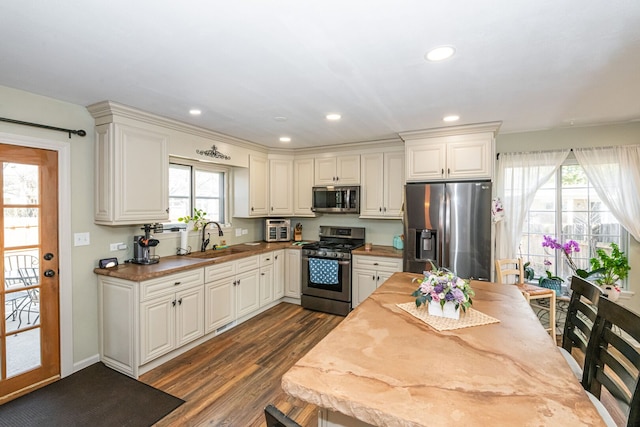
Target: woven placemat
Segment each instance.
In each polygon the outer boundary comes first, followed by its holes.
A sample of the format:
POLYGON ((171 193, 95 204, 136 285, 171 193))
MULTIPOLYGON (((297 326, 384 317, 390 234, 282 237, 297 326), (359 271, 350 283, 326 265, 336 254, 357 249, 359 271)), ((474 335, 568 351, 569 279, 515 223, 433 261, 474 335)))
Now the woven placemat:
POLYGON ((427 306, 416 307, 415 301, 409 303, 397 304, 398 307, 417 318, 423 321, 438 331, 445 331, 497 323, 501 321, 469 307, 465 312, 460 312, 460 319, 454 319, 429 315, 427 306))

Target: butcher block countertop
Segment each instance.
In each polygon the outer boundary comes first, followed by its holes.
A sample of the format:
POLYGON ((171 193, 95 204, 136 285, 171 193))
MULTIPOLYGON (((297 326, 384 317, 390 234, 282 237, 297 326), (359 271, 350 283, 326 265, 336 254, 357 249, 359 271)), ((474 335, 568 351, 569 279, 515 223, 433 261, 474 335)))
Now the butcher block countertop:
POLYGON ((352 255, 358 255, 377 256, 395 258, 403 258, 403 250, 396 249, 392 246, 377 245, 373 245, 370 251, 365 250, 364 245, 352 251, 352 255))
POLYGON ((282 378, 282 387, 288 394, 330 411, 342 413, 352 419, 378 426, 403 426, 600 426, 604 423, 547 333, 516 287, 485 282, 471 282, 476 294, 472 305, 476 310, 498 319, 498 323, 440 332, 395 305, 415 301, 409 294, 418 287, 411 280, 422 276, 411 273, 395 273, 328 335, 290 369, 282 378))
POLYGON ((133 281, 142 281, 164 276, 170 274, 206 266, 218 264, 281 249, 300 249, 300 245, 295 245, 291 242, 255 242, 258 244, 241 244, 230 246, 226 249, 214 250, 210 249, 205 252, 194 252, 190 255, 161 257, 157 264, 143 265, 129 263, 121 264, 112 268, 94 268, 96 274, 133 281))

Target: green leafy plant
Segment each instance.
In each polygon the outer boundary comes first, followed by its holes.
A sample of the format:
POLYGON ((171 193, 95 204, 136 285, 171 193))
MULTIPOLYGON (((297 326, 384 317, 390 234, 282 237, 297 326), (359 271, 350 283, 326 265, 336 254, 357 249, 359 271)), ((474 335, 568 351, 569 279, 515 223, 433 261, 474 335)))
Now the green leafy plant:
POLYGON ((524 274, 524 279, 527 280, 533 280, 535 276, 535 271, 533 267, 531 267, 530 262, 526 262, 523 266, 524 274))
POLYGON ((589 273, 589 276, 594 276, 594 279, 600 286, 613 285, 619 280, 626 278, 630 269, 627 257, 619 248, 617 244, 611 242, 611 255, 603 248, 596 249, 597 257, 589 259, 593 271, 589 273))
POLYGON ((179 217, 177 221, 182 222, 188 224, 193 221, 193 231, 197 231, 207 222, 206 217, 207 213, 200 209, 194 208, 193 216, 188 215, 184 217, 179 217))

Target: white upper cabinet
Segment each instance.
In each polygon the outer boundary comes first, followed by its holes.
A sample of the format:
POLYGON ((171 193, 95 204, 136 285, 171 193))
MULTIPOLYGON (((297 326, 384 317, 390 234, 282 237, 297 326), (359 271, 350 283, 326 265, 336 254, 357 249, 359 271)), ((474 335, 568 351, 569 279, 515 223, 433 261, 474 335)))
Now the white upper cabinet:
POLYGON ((314 181, 315 185, 356 185, 360 184, 360 155, 349 155, 347 156, 323 157, 319 157, 315 159, 314 169, 315 177, 314 181))
POLYGON ((96 125, 95 176, 95 223, 103 225, 125 225, 160 222, 169 220, 168 199, 168 169, 169 165, 168 146, 168 136, 148 127, 141 123, 137 126, 115 123, 96 125))
POLYGON ((269 195, 269 202, 270 206, 269 213, 270 216, 289 216, 293 215, 294 211, 293 207, 294 203, 293 180, 293 159, 269 159, 269 184, 270 188, 269 195))
POLYGON ((403 151, 396 152, 361 154, 361 212, 360 217, 383 218, 400 218, 402 212, 404 177, 404 166, 405 160, 403 151))
POLYGON ((269 212, 269 164, 266 156, 254 155, 249 155, 249 168, 236 168, 234 171, 234 208, 236 217, 261 217, 268 216, 269 212))
POLYGON ((468 180, 475 179, 493 179, 495 152, 495 144, 494 139, 500 123, 486 123, 477 125, 471 125, 412 132, 400 134, 405 141, 406 173, 406 181, 468 180))
POLYGON ((312 210, 312 190, 314 183, 314 158, 309 158, 307 159, 298 159, 294 160, 294 175, 293 190, 294 216, 315 216, 315 214, 312 210))

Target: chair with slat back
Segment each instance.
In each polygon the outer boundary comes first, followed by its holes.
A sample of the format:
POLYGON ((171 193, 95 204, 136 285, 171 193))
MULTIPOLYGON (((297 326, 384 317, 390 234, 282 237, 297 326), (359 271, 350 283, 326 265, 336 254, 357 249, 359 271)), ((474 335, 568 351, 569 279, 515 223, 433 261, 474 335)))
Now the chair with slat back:
POLYGON ((270 404, 265 407, 264 411, 266 422, 266 427, 301 427, 300 425, 290 418, 288 417, 274 406, 270 404))
MULTIPOLYGON (((604 296, 600 296, 598 303, 597 314, 587 348, 583 378, 583 387, 596 398, 600 400, 603 386, 615 399, 623 413, 627 415, 627 426, 640 426, 640 384, 639 380, 640 358, 640 315, 610 300, 604 296)), ((592 399, 600 411, 605 411, 603 418, 608 414, 599 400, 592 399)))
POLYGON ((529 304, 536 308, 548 311, 549 315, 549 327, 547 330, 555 341, 556 299, 555 291, 534 285, 528 284, 524 282, 524 270, 521 258, 517 259, 499 259, 495 260, 496 279, 498 283, 507 284, 515 284, 519 289, 529 304), (536 300, 549 299, 549 306, 539 305, 536 300))
POLYGON ((590 282, 577 276, 573 276, 571 280, 571 288, 572 292, 569 303, 563 333, 562 340, 561 351, 578 380, 582 380, 583 370, 579 363, 572 355, 572 351, 575 347, 582 352, 583 356, 586 355, 586 351, 593 326, 597 313, 597 305, 600 297, 603 293, 601 288, 590 282))

